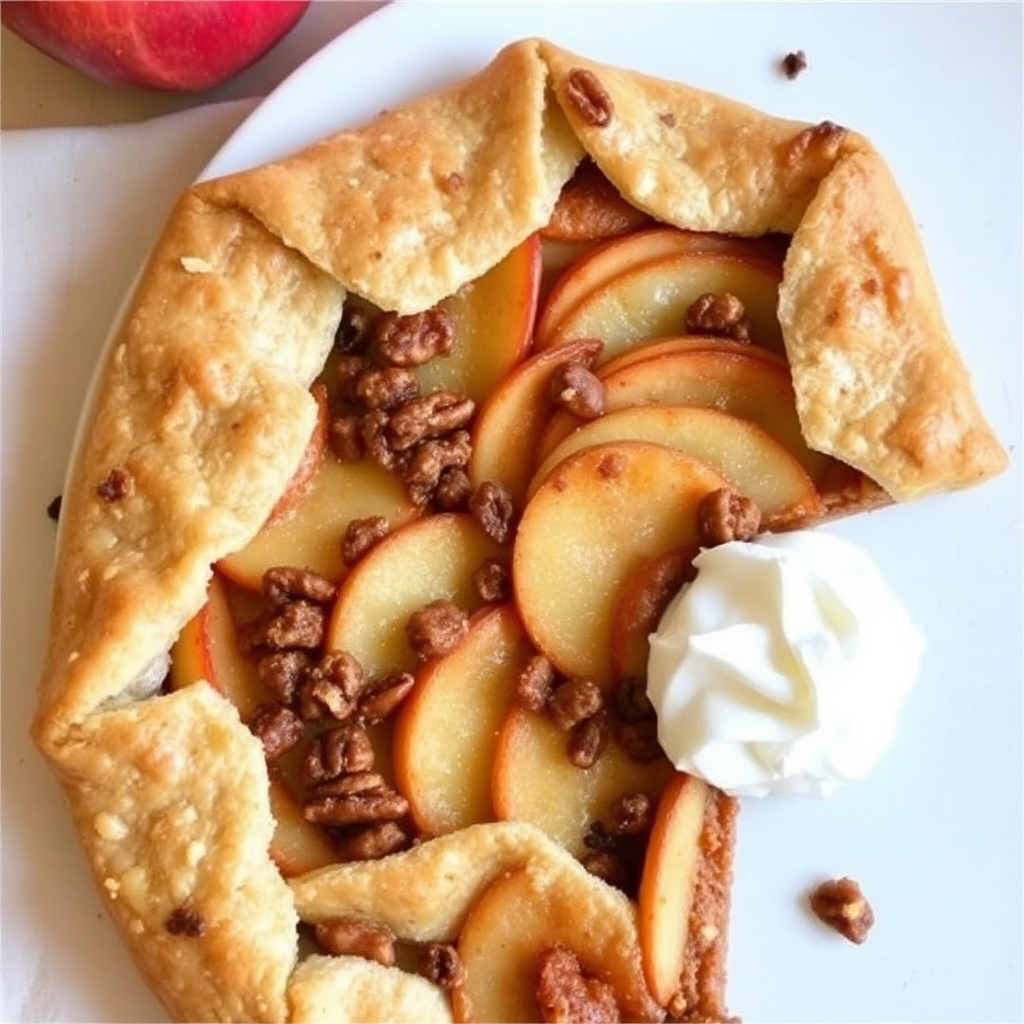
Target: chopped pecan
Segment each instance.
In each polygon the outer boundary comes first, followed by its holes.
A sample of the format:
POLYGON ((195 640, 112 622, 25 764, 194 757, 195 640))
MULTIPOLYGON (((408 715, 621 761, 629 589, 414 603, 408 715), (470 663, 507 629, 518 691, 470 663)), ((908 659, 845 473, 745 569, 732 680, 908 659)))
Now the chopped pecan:
POLYGON ((368 772, 373 768, 375 756, 371 741, 365 730, 355 722, 347 721, 339 726, 325 731, 314 738, 306 752, 303 764, 303 777, 309 786, 315 787, 348 774, 368 772))
POLYGON ((113 503, 131 496, 134 492, 134 478, 124 467, 113 467, 102 482, 97 486, 96 490, 99 497, 106 502, 113 503))
POLYGON ((415 678, 410 672, 400 672, 372 681, 364 691, 358 703, 356 714, 358 719, 367 724, 374 724, 384 720, 394 713, 414 686, 415 678))
POLYGON ((51 520, 55 522, 59 521, 62 502, 62 495, 58 494, 48 504, 46 510, 47 515, 51 520))
POLYGON ((433 496, 433 501, 439 510, 447 512, 461 511, 466 508, 473 489, 469 474, 460 466, 449 466, 441 471, 433 496))
POLYGON ((283 704, 290 705, 295 699, 297 692, 306 672, 313 663, 313 659, 306 650, 273 651, 258 658, 256 662, 257 673, 260 679, 275 698, 283 704))
POLYGON ((650 764, 664 756, 658 737, 656 719, 652 718, 621 724, 617 733, 620 746, 630 759, 641 764, 650 764))
POLYGON ((302 713, 305 718, 314 720, 329 717, 342 720, 351 715, 354 710, 366 684, 365 674, 357 659, 346 651, 333 651, 325 655, 308 670, 299 691, 302 713))
POLYGON ((270 650, 282 650, 294 648, 311 649, 317 648, 322 642, 325 625, 325 614, 323 606, 302 600, 294 600, 280 606, 274 614, 245 626, 243 646, 251 650, 262 648, 270 650))
POLYGON ((557 369, 552 376, 549 385, 549 393, 552 400, 580 418, 590 420, 604 415, 606 403, 606 388, 604 382, 582 363, 571 362, 557 369))
POLYGON ((441 437, 466 426, 472 418, 476 404, 468 397, 447 391, 437 391, 410 399, 393 411, 387 428, 390 447, 395 451, 407 450, 428 439, 441 437))
POLYGON ((521 705, 536 713, 544 711, 552 694, 556 678, 554 667, 547 657, 539 653, 530 657, 519 674, 516 686, 516 698, 521 705))
POLYGON ((808 66, 808 62, 806 54, 804 50, 800 49, 786 54, 780 62, 781 69, 787 78, 792 80, 799 76, 808 66))
POLYGON ((360 418, 361 439, 366 453, 375 464, 386 470, 392 470, 399 466, 399 459, 391 444, 388 431, 389 423, 389 415, 386 411, 378 409, 369 411, 360 418))
POLYGON ((760 510, 753 500, 741 495, 729 488, 720 488, 702 497, 697 509, 697 528, 699 543, 704 547, 711 547, 733 541, 749 541, 756 536, 760 526, 761 517, 760 510))
POLYGON ((821 174, 837 159, 847 134, 846 129, 830 121, 826 121, 801 129, 784 147, 782 153, 782 163, 787 170, 809 166, 818 169, 821 174))
POLYGON ((404 316, 389 312, 379 316, 374 325, 374 332, 377 351, 381 358, 391 364, 404 367, 420 365, 437 356, 446 355, 450 352, 454 341, 454 325, 450 314, 440 306, 421 313, 404 316))
POLYGON ((206 922, 200 913, 191 907, 183 905, 172 911, 165 921, 164 926, 166 931, 172 935, 193 938, 201 937, 206 931, 206 922))
POLYGON ((338 397, 344 402, 358 405, 360 400, 357 392, 357 384, 364 374, 373 369, 373 365, 369 359, 363 356, 355 355, 345 355, 338 359, 335 368, 335 378, 338 397))
POLYGON ((650 829, 653 819, 654 807, 651 798, 646 794, 639 792, 623 795, 613 803, 611 809, 612 831, 619 835, 642 835, 650 829))
POLYGON ((588 69, 576 67, 570 70, 566 82, 566 97, 586 124, 598 127, 605 127, 611 120, 614 109, 612 101, 607 91, 595 74, 588 69))
POLYGON ((408 845, 410 838, 405 829, 395 821, 382 821, 374 824, 346 829, 335 841, 335 847, 341 860, 345 861, 368 860, 381 858, 404 848, 408 845))
POLYGON ((731 293, 703 293, 686 309, 685 326, 687 333, 717 336, 743 342, 751 342, 751 324, 741 300, 731 293))
POLYGON ((454 945, 434 942, 421 947, 418 959, 420 970, 425 977, 445 991, 449 991, 462 983, 465 977, 465 968, 454 945))
POLYGON ((599 979, 586 976, 575 954, 563 945, 555 945, 542 951, 539 957, 536 995, 543 1021, 553 1024, 614 1024, 621 1020, 620 1011, 612 987, 599 979))
POLYGON ((619 682, 614 693, 614 708, 617 715, 625 722, 635 722, 655 718, 655 710, 647 694, 645 681, 638 677, 626 677, 619 682))
POLYGON ((554 689, 547 705, 548 714, 556 726, 563 731, 568 731, 578 724, 594 715, 602 709, 604 700, 602 692, 593 681, 581 678, 565 680, 554 689))
POLYGON ((356 462, 362 459, 365 449, 363 424, 360 416, 352 414, 334 417, 331 421, 329 431, 329 441, 332 452, 339 461, 345 463, 356 462))
POLYGON ((351 520, 347 525, 342 541, 342 559, 345 566, 351 567, 355 564, 390 532, 390 525, 384 516, 377 515, 351 520))
POLYGON ((480 524, 486 534, 497 543, 506 543, 511 537, 515 519, 515 510, 512 497, 506 486, 494 481, 483 481, 474 491, 469 500, 469 510, 480 524))
POLYGON ((875 921, 873 909, 863 894, 857 880, 847 877, 822 882, 810 895, 810 908, 820 920, 831 927, 848 940, 856 944, 863 943, 875 921))
POLYGON ((355 397, 368 409, 377 409, 392 410, 415 398, 419 392, 418 382, 411 372, 405 368, 392 366, 382 368, 372 367, 365 370, 356 379, 354 387, 355 397))
POLYGON ((406 625, 406 635, 410 646, 421 662, 444 654, 453 649, 469 632, 469 615, 450 600, 441 599, 431 602, 411 615, 406 625))
POLYGON ((415 504, 422 506, 428 504, 435 495, 445 470, 454 468, 461 469, 468 463, 471 452, 469 433, 464 430, 457 430, 447 437, 424 441, 414 448, 403 473, 408 495, 415 504))
POLYGON ((631 873, 624 859, 621 855, 609 850, 597 850, 584 855, 581 862, 588 871, 609 884, 625 892, 632 882, 631 873))
POLYGON ((250 731, 262 742, 266 759, 273 762, 300 741, 304 732, 304 725, 299 716, 282 704, 266 703, 257 706, 248 724, 250 731))
POLYGON ((333 826, 368 824, 399 819, 409 811, 408 803, 403 796, 385 784, 378 774, 371 772, 363 772, 343 776, 318 788, 317 793, 304 804, 303 815, 308 822, 333 826))
POLYGON ((352 352, 364 348, 368 341, 373 318, 369 311, 353 304, 346 302, 343 307, 340 322, 335 334, 334 346, 343 352, 352 352))
POLYGON ((492 603, 506 601, 511 595, 511 578, 508 565, 501 559, 492 557, 485 560, 473 575, 472 580, 475 591, 484 603, 492 603))
POLYGON ((276 604, 284 604, 291 600, 302 599, 319 604, 331 603, 337 595, 337 585, 333 582, 320 574, 308 569, 289 566, 268 568, 264 573, 261 582, 264 595, 276 604))
POLYGON ((570 731, 567 752, 570 763, 581 769, 588 769, 594 765, 607 746, 609 730, 606 714, 599 712, 577 723, 570 731))
POLYGON ((333 955, 352 955, 375 961, 386 966, 394 966, 396 934, 386 925, 353 916, 327 918, 316 923, 314 929, 316 941, 325 951, 333 955))

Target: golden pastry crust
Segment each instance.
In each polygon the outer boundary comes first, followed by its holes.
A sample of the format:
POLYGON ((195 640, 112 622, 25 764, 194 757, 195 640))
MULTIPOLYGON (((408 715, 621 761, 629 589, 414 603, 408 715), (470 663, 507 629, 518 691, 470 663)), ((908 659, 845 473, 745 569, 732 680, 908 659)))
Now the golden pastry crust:
MULTIPOLYGON (((807 442, 860 468, 898 500, 974 483, 1001 470, 1006 457, 983 419, 943 322, 917 234, 889 174, 866 140, 847 131, 780 120, 694 89, 595 64, 537 40, 510 46, 479 76, 280 162, 193 188, 178 204, 142 276, 98 380, 64 499, 51 627, 34 735, 62 782, 99 885, 133 955, 172 1015, 181 1020, 323 1020, 333 992, 374 989, 377 969, 311 959, 297 966, 297 921, 313 877, 284 884, 266 852, 272 823, 259 747, 226 702, 204 686, 170 696, 155 695, 171 642, 204 601, 211 564, 255 535, 301 458, 316 412, 307 388, 327 357, 347 290, 401 313, 425 309, 476 277, 548 220, 560 189, 586 151, 633 204, 676 226, 757 235, 769 230, 794 232, 779 305, 807 442), (587 69, 610 99, 610 119, 601 127, 582 114, 574 92, 578 69, 587 69), (202 935, 166 925, 182 906, 199 916, 202 935)), ((435 1012, 402 982, 394 997, 415 1018, 435 1012)), ((370 1019, 373 1000, 352 996, 352 1019, 370 1019)))

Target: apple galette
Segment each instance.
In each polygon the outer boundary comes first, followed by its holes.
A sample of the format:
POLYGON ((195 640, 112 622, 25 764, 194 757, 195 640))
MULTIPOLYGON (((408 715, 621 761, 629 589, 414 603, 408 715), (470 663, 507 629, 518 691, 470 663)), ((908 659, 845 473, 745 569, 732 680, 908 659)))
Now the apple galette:
POLYGON ((914 224, 884 163, 866 139, 838 125, 784 122, 714 95, 595 63, 538 40, 512 44, 476 76, 278 162, 190 188, 173 211, 102 365, 64 496, 50 642, 34 735, 61 780, 100 890, 137 963, 177 1020, 721 1020, 735 801, 668 763, 645 690, 647 637, 699 548, 982 482, 1005 465, 945 326, 914 224))

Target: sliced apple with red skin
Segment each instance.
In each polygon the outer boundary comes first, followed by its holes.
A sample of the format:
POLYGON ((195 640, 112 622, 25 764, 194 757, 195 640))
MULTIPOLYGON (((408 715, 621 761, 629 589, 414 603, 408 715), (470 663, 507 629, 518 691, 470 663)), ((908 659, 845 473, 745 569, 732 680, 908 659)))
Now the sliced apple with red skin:
POLYGON ((531 864, 492 882, 470 911, 456 945, 465 971, 464 979, 451 991, 456 1021, 489 1022, 539 1021, 543 1019, 536 997, 536 981, 540 955, 555 945, 565 946, 576 955, 584 972, 612 986, 623 1020, 661 1020, 663 1015, 647 988, 642 969, 634 906, 627 898, 568 858, 559 865, 531 864))
POLYGON ((536 491, 524 510, 514 547, 513 574, 515 597, 525 626, 533 642, 565 676, 590 678, 606 690, 613 682, 609 646, 613 613, 627 579, 644 563, 660 553, 697 541, 697 506, 705 494, 728 485, 726 479, 705 464, 680 451, 645 442, 622 442, 583 449, 560 464, 536 491))
POLYGON ((270 851, 273 860, 284 877, 293 877, 337 862, 338 854, 322 829, 306 821, 303 815, 301 806, 284 778, 272 770, 269 791, 271 811, 275 820, 275 829, 270 851))
POLYGON ((417 668, 417 658, 408 643, 405 628, 410 616, 432 601, 446 599, 471 612, 483 604, 472 583, 473 574, 488 557, 509 557, 507 551, 488 537, 474 518, 462 512, 427 516, 392 533, 365 555, 343 581, 329 621, 324 644, 328 650, 344 650, 356 657, 369 678, 417 668))
MULTIPOLYGON (((775 270, 776 284, 781 277, 782 248, 776 239, 747 239, 717 234, 686 231, 669 227, 658 227, 636 232, 603 244, 571 266, 553 287, 538 318, 535 345, 541 349, 566 338, 563 327, 584 302, 593 301, 611 287, 617 288, 623 278, 645 267, 660 263, 669 258, 716 255, 775 270)), ((684 316, 678 322, 660 334, 675 334, 681 328, 684 316)), ((576 333, 576 337, 591 336, 604 338, 602 331, 596 330, 589 335, 576 333)), ((704 291, 729 289, 705 288, 704 291)), ((731 280, 740 279, 733 273, 731 280)))
POLYGON ((539 232, 544 240, 575 241, 598 241, 626 234, 652 222, 652 218, 629 203, 591 160, 585 158, 562 189, 548 224, 539 232))
POLYGON ((613 672, 616 678, 646 678, 649 650, 649 635, 656 630, 666 607, 682 586, 694 577, 696 571, 691 562, 699 551, 698 545, 689 545, 660 555, 643 566, 629 578, 623 590, 614 614, 610 642, 610 652, 613 672))
POLYGON ((605 377, 634 363, 657 357, 692 351, 713 351, 738 354, 768 361, 789 373, 789 366, 785 359, 778 354, 753 343, 708 335, 684 334, 648 341, 627 350, 600 365, 600 374, 605 377))
POLYGON ((317 404, 317 417, 312 434, 303 455, 284 492, 274 507, 265 525, 271 525, 286 518, 308 494, 327 450, 329 433, 330 415, 327 391, 323 384, 317 382, 310 390, 317 404))
POLYGON ((797 459, 780 441, 752 422, 706 407, 649 405, 622 408, 585 424, 566 437, 540 465, 527 493, 531 495, 561 461, 586 447, 624 440, 648 441, 681 450, 706 463, 727 478, 738 492, 754 500, 761 511, 766 529, 779 528, 781 524, 809 521, 822 513, 822 504, 812 481, 797 459))
POLYGON ((338 580, 347 572, 342 559, 342 539, 349 521, 380 514, 394 528, 417 516, 419 511, 409 498, 401 479, 367 460, 343 464, 329 454, 323 459, 307 493, 289 514, 264 527, 246 547, 220 560, 216 567, 236 583, 253 590, 260 589, 263 574, 269 568, 280 565, 293 565, 313 570, 333 580, 338 580))
POLYGON ((409 801, 411 813, 422 834, 436 836, 494 818, 490 790, 496 736, 513 697, 520 672, 532 652, 513 604, 484 609, 474 617, 469 634, 454 650, 424 667, 399 713, 394 731, 394 769, 398 788, 409 801))
MULTIPOLYGON (((711 408, 751 421, 782 442, 799 461, 816 485, 833 460, 806 447, 796 410, 792 383, 788 369, 754 354, 707 351, 679 351, 632 363, 610 373, 598 372, 606 387, 606 412, 636 406, 659 405, 692 405, 711 408)), ((551 419, 539 446, 540 459, 544 458, 583 421, 566 410, 560 410, 551 419)))
POLYGON ((641 764, 629 758, 613 737, 592 767, 584 770, 572 764, 567 755, 568 734, 558 729, 548 717, 515 705, 510 707, 501 727, 494 757, 491 790, 495 812, 499 819, 523 821, 536 826, 579 859, 586 854, 584 838, 593 822, 607 819, 609 810, 615 801, 628 794, 645 793, 655 801, 672 773, 672 766, 664 757, 650 764, 641 764))
POLYGON ((541 243, 538 236, 532 235, 512 251, 497 265, 441 303, 452 319, 454 334, 453 349, 447 356, 437 357, 412 369, 422 391, 449 390, 479 402, 485 399, 514 367, 524 359, 531 345, 542 273, 541 243))
POLYGON ((642 342, 684 331, 688 307, 704 293, 729 293, 739 298, 751 323, 751 335, 759 345, 781 353, 785 350, 776 312, 782 267, 775 263, 716 252, 697 251, 666 256, 625 271, 589 292, 544 335, 534 341, 538 350, 584 337, 599 337, 605 345, 601 359, 605 361, 642 342))
POLYGON ((521 508, 527 485, 534 468, 537 446, 555 408, 549 396, 550 380, 559 368, 573 362, 591 363, 600 352, 601 343, 594 340, 582 340, 537 354, 515 369, 499 386, 479 410, 472 432, 472 453, 468 469, 474 487, 486 481, 500 482, 508 489, 517 507, 521 508))
POLYGON ((638 898, 639 931, 645 976, 653 997, 665 1007, 679 990, 688 937, 688 924, 701 856, 700 841, 708 795, 708 787, 701 779, 678 772, 669 783, 661 797, 648 843, 638 898))

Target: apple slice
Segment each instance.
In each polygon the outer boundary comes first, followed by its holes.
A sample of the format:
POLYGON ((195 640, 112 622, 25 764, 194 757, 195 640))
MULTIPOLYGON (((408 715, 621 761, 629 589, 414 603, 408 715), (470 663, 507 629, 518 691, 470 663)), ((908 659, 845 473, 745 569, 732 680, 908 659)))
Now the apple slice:
POLYGON ((730 481, 737 490, 757 502, 768 529, 778 529, 781 524, 807 521, 822 513, 822 504, 814 485, 799 461, 781 442, 750 421, 705 407, 652 405, 626 407, 584 424, 564 439, 544 460, 531 481, 527 495, 531 495, 561 461, 586 447, 623 440, 649 441, 681 450, 706 463, 730 481))
MULTIPOLYGON (((565 321, 583 302, 601 293, 624 275, 669 257, 715 254, 777 268, 779 278, 784 250, 775 238, 747 239, 718 234, 687 231, 669 227, 658 227, 648 230, 638 231, 595 248, 589 255, 575 263, 553 287, 538 318, 535 344, 539 349, 553 344, 565 321)), ((679 333, 674 327, 664 334, 679 333)), ((604 337, 598 332, 590 336, 604 337)))
POLYGON ((271 772, 269 792, 271 811, 275 820, 275 828, 270 851, 271 856, 283 876, 289 878, 338 862, 338 854, 330 842, 324 830, 306 821, 300 806, 287 782, 277 772, 271 772))
POLYGON ((546 334, 535 339, 538 350, 583 337, 599 337, 605 344, 602 359, 607 360, 642 341, 683 332, 688 307, 703 293, 730 293, 741 299, 752 326, 751 334, 758 344, 781 354, 785 350, 776 312, 782 270, 778 264, 759 259, 714 252, 697 251, 667 256, 626 270, 584 295, 546 334))
POLYGON ((684 583, 693 578, 695 571, 691 562, 699 551, 698 545, 688 545, 655 557, 627 580, 614 614, 610 640, 610 651, 613 673, 617 679, 646 678, 649 650, 649 635, 656 630, 665 609, 684 583))
POLYGON ((331 456, 323 458, 308 492, 289 514, 264 527, 246 547, 220 560, 216 567, 236 583, 253 590, 259 590, 264 572, 273 566, 294 565, 313 570, 333 580, 339 580, 345 573, 341 543, 346 527, 351 520, 377 515, 384 516, 393 528, 414 518, 419 512, 407 495, 402 479, 368 461, 343 463, 331 456))
POLYGON ((679 990, 688 936, 688 924, 701 855, 700 840, 708 797, 708 787, 701 779, 678 772, 668 784, 660 800, 648 844, 638 898, 639 930, 645 976, 651 992, 659 1004, 666 1007, 679 990))
POLYGON ((420 831, 431 837, 494 818, 490 789, 496 734, 505 716, 523 665, 532 653, 513 604, 484 609, 475 617, 468 635, 453 651, 423 668, 394 725, 394 767, 398 788, 409 801, 411 813, 420 831))
POLYGON ((327 650, 346 650, 360 662, 369 678, 417 668, 417 660, 406 639, 405 626, 411 614, 434 600, 449 599, 468 611, 476 610, 482 603, 472 584, 472 575, 486 559, 500 556, 504 550, 486 535, 476 520, 468 514, 451 513, 428 516, 404 526, 380 542, 355 566, 343 582, 329 621, 325 643, 327 650))
POLYGON ((656 800, 672 772, 671 764, 663 758, 646 765, 630 759, 613 738, 591 768, 583 770, 573 765, 567 755, 567 734, 557 728, 546 715, 533 713, 515 704, 509 710, 501 727, 494 756, 491 791, 495 812, 500 820, 516 820, 535 825, 575 856, 581 858, 587 853, 584 838, 593 822, 606 819, 610 807, 621 797, 635 793, 644 793, 656 800))
POLYGON ((474 487, 488 480, 502 483, 509 491, 517 507, 521 508, 527 484, 534 467, 537 446, 555 408, 548 395, 549 382, 558 368, 572 362, 591 362, 600 353, 601 343, 595 340, 582 340, 542 352, 526 361, 509 375, 479 410, 472 432, 472 453, 468 469, 474 487))
POLYGON ((584 971, 611 986, 625 1020, 660 1020, 664 1016, 648 990, 641 965, 634 904, 573 861, 560 859, 556 865, 532 863, 493 882, 471 909, 458 940, 458 951, 465 970, 464 980, 452 990, 454 1016, 457 1021, 488 1022, 537 1021, 543 1019, 536 998, 536 977, 541 953, 557 944, 572 950, 584 971))
MULTIPOLYGON (((697 406, 712 408, 755 423, 781 442, 799 461, 816 485, 833 460, 808 448, 804 440, 796 410, 792 384, 788 369, 754 354, 707 351, 679 351, 631 363, 611 373, 598 373, 606 387, 606 414, 627 407, 648 405, 697 406)), ((560 410, 551 419, 539 447, 540 459, 546 458, 556 445, 583 422, 565 410, 560 410)))
POLYGON ((330 415, 327 388, 321 383, 315 383, 310 390, 317 404, 317 417, 312 434, 303 455, 284 492, 274 507, 265 526, 272 525, 285 519, 296 507, 309 491, 318 472, 328 446, 330 415))
POLYGON ((440 304, 453 319, 455 341, 449 356, 433 359, 412 369, 423 393, 444 389, 467 396, 478 402, 483 401, 516 364, 525 358, 532 340, 542 271, 541 243, 538 236, 532 235, 507 255, 499 264, 440 304))
POLYGON ((599 373, 605 377, 634 363, 657 357, 689 351, 714 351, 739 354, 765 360, 789 372, 789 365, 782 356, 758 345, 710 335, 693 335, 685 334, 651 340, 630 348, 602 364, 599 373))
POLYGON ((524 510, 514 548, 513 577, 517 603, 527 631, 537 647, 568 677, 589 677, 605 689, 613 683, 609 643, 614 610, 626 580, 654 555, 697 541, 696 507, 705 494, 728 485, 726 480, 707 465, 682 452, 651 443, 621 442, 584 449, 562 462, 540 486, 524 510))

